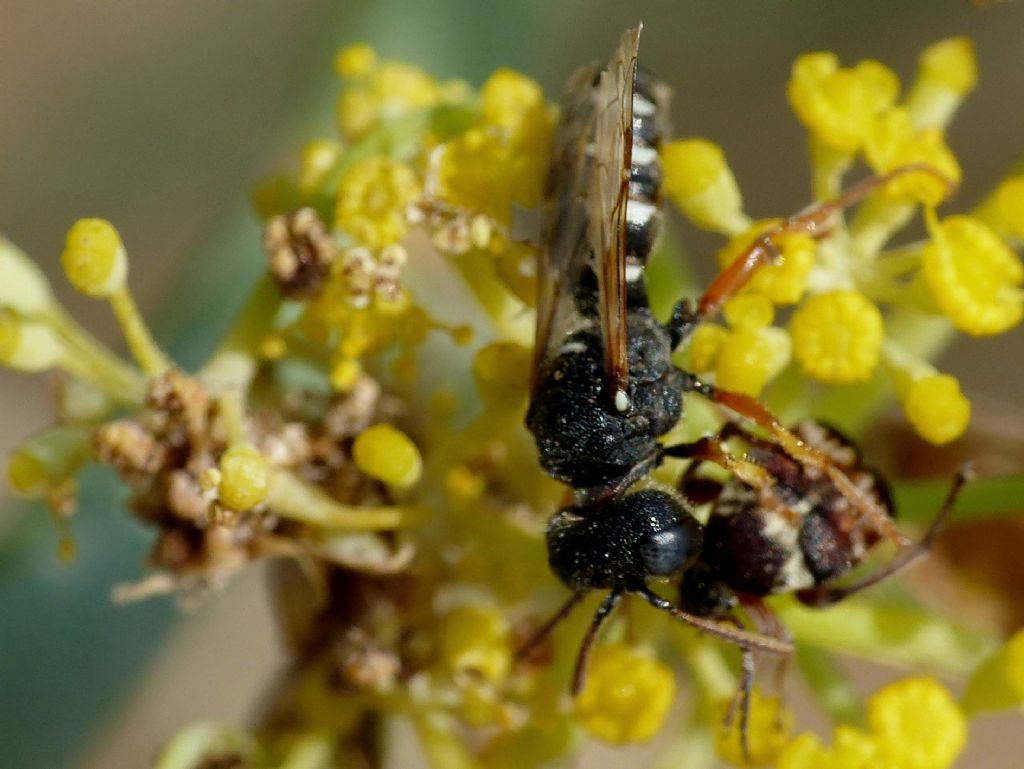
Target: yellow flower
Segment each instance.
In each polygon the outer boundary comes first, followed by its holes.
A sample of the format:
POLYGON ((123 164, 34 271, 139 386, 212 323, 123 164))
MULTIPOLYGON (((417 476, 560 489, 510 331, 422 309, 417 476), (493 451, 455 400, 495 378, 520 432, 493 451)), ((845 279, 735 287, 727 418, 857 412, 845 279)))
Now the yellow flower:
MULTIPOLYGON (((790 232, 772 239, 779 251, 780 259, 777 263, 760 268, 742 290, 763 295, 777 305, 794 304, 803 296, 808 277, 815 263, 816 244, 813 238, 803 233, 790 232)), ((715 255, 722 269, 732 263, 751 242, 779 223, 780 219, 770 219, 756 222, 740 235, 732 239, 715 255)))
POLYGON ((608 743, 621 744, 647 741, 656 735, 662 728, 675 696, 675 681, 672 671, 648 651, 624 644, 609 644, 598 647, 593 653, 586 683, 575 704, 580 723, 592 735, 608 743))
POLYGON ((917 76, 906 101, 907 108, 912 116, 915 127, 945 127, 965 97, 975 86, 977 79, 977 66, 973 43, 966 36, 938 41, 925 49, 919 60, 917 76))
POLYGON ((1024 239, 1024 175, 1016 175, 1002 181, 978 213, 978 217, 998 231, 1019 239, 1024 239))
POLYGON ((220 478, 218 490, 219 499, 227 507, 237 511, 245 511, 257 506, 266 499, 269 486, 269 468, 266 460, 255 447, 245 444, 240 444, 231 447, 223 454, 219 462, 220 478))
POLYGON ((664 193, 699 227, 732 235, 743 230, 750 224, 742 210, 742 200, 738 186, 719 146, 702 138, 669 142, 661 148, 664 193))
POLYGON ((820 381, 832 384, 845 384, 865 380, 871 375, 879 361, 884 330, 882 315, 876 306, 858 291, 839 290, 816 295, 804 302, 793 315, 790 325, 794 354, 805 373, 820 381))
POLYGON ((878 62, 865 60, 850 68, 840 68, 837 56, 831 52, 809 54, 799 57, 794 64, 787 92, 791 105, 798 117, 817 138, 837 150, 849 153, 857 151, 865 141, 873 119, 893 105, 899 92, 899 80, 891 70, 878 62))
POLYGON ((422 473, 422 459, 418 448, 404 433, 386 423, 380 423, 364 430, 357 436, 352 448, 353 458, 358 468, 365 473, 398 488, 407 488, 418 482, 422 473))
POLYGON ((923 274, 939 307, 959 329, 973 335, 999 334, 1020 322, 1024 306, 1024 296, 1019 287, 1024 278, 1024 268, 1019 257, 988 227, 974 218, 961 215, 948 217, 939 222, 932 212, 926 218, 932 239, 925 248, 922 256, 923 274))
POLYGON ((512 135, 517 134, 525 121, 535 117, 537 110, 544 110, 546 104, 542 90, 536 82, 516 71, 506 68, 498 68, 480 88, 480 104, 481 116, 486 123, 500 128, 512 135))
POLYGON ((944 179, 924 171, 904 174, 890 182, 884 188, 887 195, 898 198, 909 198, 930 206, 938 205, 952 193, 952 185, 958 185, 962 176, 960 166, 938 128, 915 129, 908 110, 900 108, 893 108, 873 121, 868 132, 864 148, 865 159, 875 173, 885 174, 907 164, 924 164, 938 172, 944 179))
POLYGON ((508 146, 497 132, 483 128, 472 128, 442 147, 438 168, 438 177, 440 192, 443 198, 455 206, 466 210, 485 214, 506 225, 511 222, 512 184, 515 171, 508 146))
POLYGON ((704 324, 695 333, 690 349, 690 366, 698 373, 713 372, 717 386, 739 393, 757 396, 768 382, 778 374, 790 359, 791 345, 788 335, 781 329, 771 326, 774 312, 770 300, 758 294, 742 294, 727 301, 723 312, 730 330, 711 324, 704 324))
POLYGON ((967 736, 967 722, 963 712, 947 689, 932 677, 923 676, 903 679, 884 687, 873 695, 868 702, 868 722, 884 759, 883 765, 907 769, 944 769, 952 765, 963 749, 967 736))
POLYGON ((937 374, 921 377, 912 382, 903 398, 903 405, 907 418, 919 434, 933 444, 940 445, 953 441, 962 435, 970 421, 971 409, 970 403, 962 393, 957 379, 949 374, 937 374))
POLYGON ((66 275, 74 287, 81 292, 96 298, 108 297, 124 286, 127 272, 127 257, 117 230, 106 219, 79 219, 68 232, 64 251, 60 259, 66 275))
POLYGON ((385 157, 375 156, 354 164, 341 178, 338 186, 335 219, 335 227, 351 235, 357 240, 371 248, 380 248, 399 241, 405 236, 408 226, 406 216, 407 207, 420 196, 420 187, 414 171, 408 165, 385 157))

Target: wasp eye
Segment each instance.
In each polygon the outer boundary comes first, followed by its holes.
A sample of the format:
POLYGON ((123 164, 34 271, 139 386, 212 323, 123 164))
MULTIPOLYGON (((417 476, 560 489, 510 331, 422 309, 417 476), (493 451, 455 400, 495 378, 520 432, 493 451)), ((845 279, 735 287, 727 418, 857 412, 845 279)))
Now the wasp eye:
POLYGON ((637 544, 637 549, 647 574, 651 576, 666 576, 681 570, 699 549, 701 538, 701 526, 678 498, 662 491, 646 490, 626 497, 641 515, 647 529, 637 544))

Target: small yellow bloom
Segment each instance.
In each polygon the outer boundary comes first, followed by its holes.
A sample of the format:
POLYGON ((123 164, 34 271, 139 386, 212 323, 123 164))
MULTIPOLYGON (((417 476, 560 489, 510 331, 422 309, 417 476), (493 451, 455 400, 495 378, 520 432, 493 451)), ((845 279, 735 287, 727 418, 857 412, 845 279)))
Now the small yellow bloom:
POLYGON ((857 151, 863 144, 875 117, 894 105, 899 89, 899 80, 890 69, 875 61, 865 60, 850 68, 840 68, 837 56, 833 53, 823 52, 801 56, 794 63, 787 93, 791 105, 801 122, 820 140, 837 150, 850 153, 857 151))
POLYGON ((687 352, 689 367, 695 372, 699 373, 712 371, 718 355, 723 345, 729 337, 730 333, 728 329, 713 323, 702 323, 696 330, 691 338, 687 352))
POLYGON ((884 174, 908 164, 924 164, 940 174, 943 179, 924 171, 903 174, 887 184, 884 189, 886 195, 897 198, 909 198, 930 206, 937 205, 947 198, 954 189, 950 186, 959 184, 962 174, 958 161, 946 143, 941 130, 937 128, 915 129, 908 110, 900 108, 893 108, 873 121, 867 136, 864 149, 865 159, 875 173, 884 174))
POLYGON ((516 172, 509 148, 497 131, 474 127, 442 147, 438 167, 438 177, 440 192, 443 198, 455 206, 466 210, 484 214, 505 225, 511 223, 512 182, 516 172))
POLYGON ((101 219, 79 219, 68 232, 64 251, 61 257, 62 266, 68 279, 78 291, 96 298, 105 298, 124 286, 127 272, 127 258, 118 232, 108 221, 101 219))
POLYGON ((351 390, 360 376, 362 375, 363 370, 359 361, 351 357, 341 357, 331 365, 329 377, 331 385, 337 392, 345 393, 351 390))
POLYGON ((971 404, 962 393, 957 378, 947 374, 935 374, 916 379, 912 382, 903 398, 903 407, 909 421, 920 435, 933 444, 942 445, 958 438, 963 434, 970 420, 971 404))
POLYGON ((919 61, 919 77, 924 80, 932 81, 942 84, 951 90, 962 95, 974 90, 977 80, 977 63, 973 42, 968 37, 957 37, 940 41, 929 46, 923 51, 919 61))
POLYGON ((906 100, 906 105, 916 128, 931 127, 944 128, 949 122, 966 95, 974 88, 977 78, 977 66, 973 43, 966 37, 945 39, 926 48, 920 57, 917 76, 906 100))
POLYGON ((260 504, 266 499, 269 485, 269 469, 267 461, 255 447, 245 444, 231 446, 222 456, 219 463, 220 477, 218 492, 220 501, 227 507, 236 511, 248 510, 260 504))
POLYGON ((335 118, 340 134, 350 141, 357 141, 373 128, 378 118, 378 105, 369 89, 365 87, 347 89, 341 93, 337 100, 335 108, 335 118))
POLYGON ((661 148, 664 193, 699 227, 732 235, 746 228, 749 223, 742 210, 742 198, 736 181, 720 147, 702 138, 669 142, 661 148))
POLYGON ((365 430, 356 437, 352 448, 353 458, 358 468, 366 474, 399 488, 408 488, 418 482, 422 473, 422 459, 418 448, 404 433, 388 424, 380 423, 365 430))
MULTIPOLYGON (((816 244, 813 238, 803 233, 790 232, 774 237, 773 241, 779 252, 779 262, 761 268, 756 272, 744 288, 744 292, 755 292, 763 295, 778 305, 793 304, 799 301, 805 290, 808 277, 815 263, 816 244)), ((740 235, 733 238, 716 255, 719 265, 723 268, 732 263, 752 242, 781 221, 777 219, 757 221, 740 235)))
POLYGON ((475 604, 456 607, 442 618, 439 632, 438 651, 441 663, 451 672, 472 671, 490 682, 497 682, 507 677, 512 665, 512 643, 507 619, 497 606, 492 604, 475 604))
POLYGON ((480 89, 480 107, 483 120, 508 132, 513 135, 519 132, 525 120, 536 118, 536 112, 545 108, 544 96, 539 84, 527 77, 509 68, 500 68, 491 75, 480 89))
POLYGON ((838 290, 813 296, 804 302, 793 315, 790 325, 794 354, 806 373, 820 381, 832 384, 845 384, 865 380, 871 375, 879 361, 884 331, 883 318, 878 308, 859 292, 848 290, 838 290))
POLYGON ((585 685, 575 704, 580 723, 594 737, 613 744, 644 742, 655 736, 662 728, 675 696, 675 681, 672 671, 649 651, 621 643, 600 646, 594 651, 585 685))
POLYGON ((882 764, 902 769, 945 769, 952 765, 963 749, 967 735, 967 721, 963 712, 947 689, 933 677, 922 676, 904 679, 884 687, 873 695, 868 702, 868 722, 885 760, 882 764))
POLYGON ((351 78, 363 76, 369 73, 377 63, 377 54, 369 44, 363 43, 356 43, 348 46, 339 51, 335 59, 335 68, 339 76, 343 78, 351 78))
POLYGON ((381 248, 401 240, 407 232, 406 208, 421 195, 419 183, 413 170, 406 164, 379 155, 362 161, 352 166, 339 181, 334 225, 370 248, 381 248))
POLYGON ((793 713, 779 697, 763 697, 756 688, 752 693, 747 731, 747 744, 750 760, 746 758, 740 734, 740 720, 737 713, 728 726, 724 722, 730 705, 728 701, 723 703, 714 736, 716 753, 724 760, 738 766, 760 766, 774 761, 790 737, 794 720, 793 713))
POLYGON ((975 218, 961 215, 952 216, 938 222, 933 213, 929 213, 927 220, 932 241, 925 247, 922 258, 924 276, 939 307, 959 329, 973 335, 984 335, 1000 333, 1016 325, 1021 319, 1024 308, 1024 295, 1019 288, 1024 278, 1024 268, 1019 257, 987 226, 975 218))
POLYGON ((774 313, 771 301, 759 294, 742 294, 729 300, 723 311, 729 330, 713 324, 703 324, 696 332, 689 351, 689 364, 697 373, 714 372, 716 385, 725 389, 757 397, 768 382, 782 370, 790 359, 791 345, 789 336, 781 329, 771 326, 774 313))

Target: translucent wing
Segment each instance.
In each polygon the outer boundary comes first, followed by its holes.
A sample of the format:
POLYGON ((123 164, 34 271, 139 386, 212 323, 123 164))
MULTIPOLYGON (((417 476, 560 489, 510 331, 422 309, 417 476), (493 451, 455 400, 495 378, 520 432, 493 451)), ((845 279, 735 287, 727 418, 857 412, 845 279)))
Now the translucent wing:
POLYGON ((625 241, 632 124, 632 93, 640 28, 626 32, 609 66, 601 72, 596 65, 584 66, 570 78, 562 104, 562 118, 555 136, 547 192, 549 209, 544 229, 539 275, 538 321, 535 343, 535 373, 563 338, 583 322, 576 300, 576 291, 596 279, 606 370, 611 394, 624 393, 628 375, 626 336, 625 241))

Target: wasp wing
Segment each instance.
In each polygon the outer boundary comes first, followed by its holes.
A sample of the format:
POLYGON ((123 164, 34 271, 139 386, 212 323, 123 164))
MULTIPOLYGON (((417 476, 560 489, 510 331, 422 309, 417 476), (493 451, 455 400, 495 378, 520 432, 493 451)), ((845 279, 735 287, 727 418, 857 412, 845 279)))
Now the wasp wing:
POLYGON ((537 331, 535 339, 534 379, 543 362, 553 356, 552 347, 583 322, 576 301, 576 291, 596 277, 606 372, 611 393, 624 392, 628 376, 626 323, 625 242, 632 125, 632 93, 640 28, 626 32, 609 66, 601 72, 595 64, 581 68, 570 78, 562 104, 562 118, 555 136, 547 189, 548 208, 540 257, 537 331))

